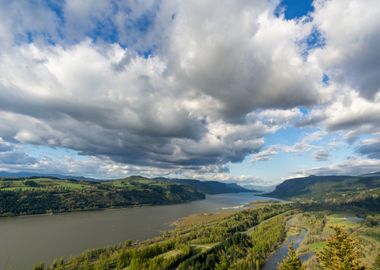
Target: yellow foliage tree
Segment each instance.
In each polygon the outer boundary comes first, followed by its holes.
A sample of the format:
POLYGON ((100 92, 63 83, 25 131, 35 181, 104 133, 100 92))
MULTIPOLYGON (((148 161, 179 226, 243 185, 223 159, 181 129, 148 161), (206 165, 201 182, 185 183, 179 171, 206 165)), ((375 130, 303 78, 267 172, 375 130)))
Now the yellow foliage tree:
POLYGON ((280 270, 305 270, 307 269, 303 266, 301 261, 297 256, 292 244, 290 244, 288 248, 288 254, 286 258, 280 263, 277 269, 280 270))
POLYGON ((327 270, 362 270, 366 268, 361 264, 360 259, 360 246, 359 241, 355 238, 351 236, 341 227, 337 226, 333 226, 334 234, 331 238, 327 240, 326 245, 321 252, 317 253, 317 259, 322 269, 327 270))

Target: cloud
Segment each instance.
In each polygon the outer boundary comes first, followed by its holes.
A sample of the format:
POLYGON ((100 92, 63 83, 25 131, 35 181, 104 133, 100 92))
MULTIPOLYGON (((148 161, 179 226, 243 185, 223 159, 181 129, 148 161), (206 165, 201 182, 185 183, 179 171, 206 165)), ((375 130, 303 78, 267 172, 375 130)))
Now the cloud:
POLYGON ((320 156, 325 150, 315 143, 321 140, 327 133, 323 131, 316 131, 307 134, 298 142, 292 145, 286 145, 280 144, 272 145, 265 149, 259 152, 252 155, 252 162, 254 163, 258 161, 269 161, 271 158, 280 153, 297 154, 301 154, 309 151, 315 149, 319 150, 316 153, 320 152, 320 156))
POLYGON ((218 109, 225 118, 233 121, 258 108, 281 109, 287 109, 302 105, 312 105, 322 101, 328 96, 321 84, 322 72, 316 64, 304 60, 297 42, 310 34, 311 28, 306 24, 296 21, 290 21, 274 16, 275 4, 262 1, 252 1, 248 3, 243 1, 230 2, 225 1, 217 6, 210 2, 195 2, 185 1, 179 8, 171 34, 168 52, 171 66, 185 82, 197 92, 210 96, 220 104, 218 109), (206 16, 208 18, 206 22, 202 19, 206 16))
POLYGON ((235 124, 226 123, 223 119, 210 119, 207 114, 197 109, 203 100, 194 99, 191 93, 182 90, 172 78, 165 75, 165 63, 157 57, 147 59, 131 54, 127 50, 115 45, 106 46, 94 44, 88 40, 69 48, 45 46, 41 48, 31 44, 17 48, 12 55, 3 55, 0 67, 4 79, 0 86, 0 106, 2 110, 0 130, 6 140, 25 143, 65 147, 76 150, 85 155, 106 156, 118 162, 162 167, 202 165, 240 161, 248 154, 257 151, 263 143, 263 135, 276 130, 258 121, 235 124))
POLYGON ((0 152, 0 162, 2 165, 7 164, 11 164, 24 165, 31 164, 35 163, 36 159, 22 152, 14 151, 7 151, 3 152, 0 152))
POLYGON ((327 161, 330 155, 330 154, 327 150, 323 149, 319 150, 314 153, 314 158, 318 161, 327 161))
POLYGON ((13 150, 13 147, 11 146, 12 145, 6 142, 0 137, 0 153, 3 152, 7 152, 13 150))
POLYGON ((313 168, 301 171, 295 173, 295 175, 301 176, 314 175, 359 175, 379 171, 380 164, 380 160, 370 159, 364 159, 356 157, 352 157, 342 161, 325 167, 321 167, 313 168))
POLYGON ((380 61, 378 55, 378 49, 380 46, 380 37, 378 29, 380 28, 380 2, 376 0, 360 1, 362 0, 336 0, 332 1, 314 0, 315 11, 312 16, 314 24, 322 34, 325 40, 326 45, 321 49, 316 50, 314 57, 327 72, 330 78, 337 82, 346 83, 359 91, 362 96, 368 99, 374 99, 380 90, 380 61), (339 17, 339 23, 336 22, 339 17))
MULTIPOLYGON (((69 1, 50 10, 51 17, 45 19, 53 24, 47 28, 41 27, 32 33, 32 39, 0 52, 0 135, 10 143, 43 145, 73 149, 80 154, 111 160, 116 163, 176 170, 212 168, 217 171, 227 162, 240 162, 248 155, 259 151, 264 143, 264 136, 286 126, 301 115, 298 105, 312 105, 320 102, 327 96, 321 84, 322 71, 314 63, 303 60, 297 41, 308 35, 311 29, 305 22, 288 21, 273 14, 277 4, 264 1, 224 3, 228 8, 197 2, 179 2, 173 5, 165 1, 159 5, 153 0, 143 4, 83 1, 69 1), (155 48, 155 53, 148 58, 140 53, 147 48, 133 41, 134 37, 145 40, 155 48), (54 42, 38 42, 33 38, 39 33, 46 33, 54 42), (113 38, 103 33, 107 29, 118 32, 118 36, 113 38), (166 39, 155 39, 164 27, 166 39), (209 10, 213 10, 204 24, 201 19, 209 10), (127 36, 121 29, 127 25, 127 36)), ((28 32, 28 25, 1 24, 12 32, 16 26, 20 34, 28 32)), ((26 11, 20 15, 26 19, 35 15, 30 6, 17 6, 26 11)), ((51 8, 42 2, 35 2, 38 9, 51 8)))
POLYGON ((58 23, 58 19, 55 13, 47 5, 43 4, 44 1, 37 0, 39 1, 1 1, 0 6, 0 16, 2 19, 0 25, 0 48, 5 47, 10 47, 15 44, 20 44, 29 41, 32 37, 36 41, 50 39, 50 40, 58 38, 58 31, 57 27, 58 23))
POLYGON ((12 144, 5 141, 0 136, 0 163, 2 166, 17 165, 30 165, 38 161, 34 158, 23 152, 19 150, 17 146, 12 144))
POLYGON ((255 118, 259 119, 269 125, 278 125, 282 127, 285 127, 286 125, 290 125, 294 124, 297 120, 301 118, 302 114, 302 112, 297 108, 293 108, 295 109, 290 109, 286 110, 282 109, 270 109, 264 110, 260 112, 255 112, 248 114, 247 118, 255 118))
POLYGON ((282 147, 280 146, 272 146, 268 148, 259 152, 259 153, 253 155, 252 160, 253 164, 254 163, 258 161, 267 161, 277 154, 282 150, 282 147))
MULTIPOLYGON (((302 19, 286 20, 283 14, 274 15, 280 1, 255 0, 251 1, 219 1, 217 5, 210 1, 97 1, 93 0, 53 2, 39 1, 0 2, 0 137, 0 153, 10 169, 20 168, 22 164, 31 170, 49 170, 90 173, 78 166, 85 166, 99 173, 114 175, 139 171, 149 175, 160 174, 205 175, 227 179, 229 162, 242 162, 250 154, 253 161, 266 160, 281 152, 296 154, 313 151, 317 160, 328 159, 328 152, 316 143, 328 134, 344 131, 346 140, 353 141, 363 135, 379 132, 380 99, 379 92, 380 66, 377 55, 380 5, 374 0, 368 2, 353 0, 314 1, 315 10, 302 19), (53 166, 55 159, 50 157, 40 158, 31 157, 17 148, 26 144, 39 145, 73 150, 86 159, 71 167, 69 158, 60 166, 53 166), (263 148, 266 135, 291 126, 300 128, 311 125, 323 131, 310 134, 294 145, 284 145, 278 142, 263 148), (315 34, 324 42, 315 46, 306 43, 315 34), (21 164, 10 164, 12 159, 21 164), (336 18, 342 18, 338 25, 336 18)), ((378 158, 376 141, 364 141, 357 152, 370 158, 378 158)))
POLYGON ((379 159, 380 161, 380 137, 378 136, 373 138, 361 141, 360 145, 357 149, 357 152, 368 157, 369 158, 375 159, 379 159))
POLYGON ((379 132, 380 122, 378 115, 380 115, 380 100, 369 101, 360 96, 356 90, 342 86, 337 92, 334 100, 324 106, 313 111, 312 117, 316 117, 320 116, 323 120, 323 124, 329 132, 342 131, 346 132, 345 138, 350 141, 354 141, 360 136, 364 134, 369 134, 379 132))
POLYGON ((333 98, 328 102, 324 104, 316 106, 306 115, 296 121, 296 127, 317 127, 322 128, 331 134, 337 132, 344 131, 344 139, 350 142, 354 142, 358 138, 363 135, 376 133, 380 131, 380 118, 377 116, 380 115, 380 99, 368 100, 363 97, 354 89, 346 85, 335 83, 331 83, 330 87, 333 93, 333 98))

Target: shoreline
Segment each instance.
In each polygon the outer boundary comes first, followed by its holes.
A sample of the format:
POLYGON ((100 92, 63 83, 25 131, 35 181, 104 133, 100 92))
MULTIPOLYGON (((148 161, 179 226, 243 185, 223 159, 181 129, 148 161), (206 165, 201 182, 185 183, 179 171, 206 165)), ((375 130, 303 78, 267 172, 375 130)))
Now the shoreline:
MULTIPOLYGON (((143 204, 126 206, 108 207, 103 208, 85 209, 80 209, 69 211, 56 212, 48 213, 50 212, 44 213, 35 214, 15 215, 0 215, 0 220, 6 218, 17 218, 28 217, 47 216, 51 216, 72 213, 86 212, 105 211, 123 209, 139 208, 144 207, 164 206, 182 204, 205 200, 208 196, 213 196, 227 194, 240 194, 249 193, 251 194, 253 192, 230 192, 228 193, 208 194, 204 194, 205 198, 194 200, 190 200, 181 202, 177 202, 160 204, 143 204)), ((252 194, 256 196, 263 197, 261 196, 256 194, 252 194)))
POLYGON ((192 200, 181 202, 170 203, 160 204, 143 204, 126 206, 112 207, 99 208, 89 209, 79 209, 75 210, 58 212, 44 213, 35 214, 15 215, 0 215, 0 220, 6 218, 18 218, 29 217, 48 216, 52 216, 65 214, 76 213, 84 212, 109 211, 114 210, 129 209, 145 207, 166 206, 173 205, 177 205, 189 203, 197 201, 201 201, 206 199, 206 197, 202 199, 192 200))

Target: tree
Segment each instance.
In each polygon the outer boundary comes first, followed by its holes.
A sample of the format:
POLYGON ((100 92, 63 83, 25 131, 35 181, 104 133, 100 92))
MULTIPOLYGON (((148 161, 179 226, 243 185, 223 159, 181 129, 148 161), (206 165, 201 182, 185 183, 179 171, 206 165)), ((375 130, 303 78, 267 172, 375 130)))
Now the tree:
POLYGON ((301 261, 297 256, 292 244, 289 244, 288 251, 289 249, 287 257, 279 264, 278 269, 279 270, 305 270, 307 269, 303 266, 301 261))
POLYGON ((32 269, 35 270, 44 270, 45 268, 43 263, 40 263, 34 266, 33 267, 32 269))
POLYGON ((343 228, 338 226, 333 226, 335 227, 331 227, 334 231, 334 235, 329 239, 327 240, 326 245, 321 252, 317 253, 317 259, 322 269, 327 270, 361 270, 366 268, 361 265, 360 258, 360 246, 359 241, 348 234, 343 228))

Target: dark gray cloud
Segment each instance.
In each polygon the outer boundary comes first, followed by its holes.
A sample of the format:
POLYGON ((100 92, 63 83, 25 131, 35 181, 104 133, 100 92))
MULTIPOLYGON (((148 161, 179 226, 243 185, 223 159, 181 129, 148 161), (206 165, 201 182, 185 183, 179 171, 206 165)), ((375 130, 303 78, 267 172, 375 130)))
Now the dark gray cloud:
POLYGON ((250 3, 224 1, 225 8, 208 3, 193 2, 147 1, 142 4, 131 2, 68 1, 58 7, 64 12, 59 16, 54 12, 28 26, 23 23, 48 8, 44 2, 22 3, 7 6, 11 14, 21 8, 22 23, 16 23, 9 16, 1 26, 7 31, 0 33, 12 46, 6 46, 0 54, 0 135, 8 142, 24 144, 45 145, 72 149, 83 155, 107 158, 119 163, 174 169, 193 169, 216 165, 216 169, 229 162, 241 162, 246 156, 261 150, 264 136, 279 129, 301 113, 293 107, 318 103, 325 97, 320 88, 321 71, 315 64, 305 61, 295 40, 302 39, 309 34, 310 28, 301 23, 287 21, 272 14, 277 4, 261 0, 250 3), (30 31, 33 39, 39 33, 45 33, 57 44, 34 40, 17 44, 16 35, 21 35, 30 31), (201 22, 206 10, 214 10, 209 16, 209 26, 201 22), (117 31, 117 39, 111 40, 103 30, 117 31), (154 47, 152 57, 143 57, 140 52, 154 47), (95 30, 99 32, 96 40, 91 33, 95 30), (129 45, 127 49, 114 41, 129 45), (36 14, 30 5, 36 5, 36 14), (261 111, 253 118, 254 111, 261 111), (98 22, 104 22, 101 30, 98 22))
POLYGON ((4 144, 0 144, 0 152, 7 152, 12 150, 13 149, 10 145, 4 144))
MULTIPOLYGON (((111 168, 111 164, 120 170, 127 170, 124 166, 134 165, 128 170, 145 171, 147 175, 166 169, 179 171, 224 173, 229 162, 241 162, 248 154, 257 153, 257 160, 265 160, 279 152, 298 153, 316 149, 307 140, 291 146, 271 147, 261 153, 265 135, 298 122, 297 127, 314 126, 324 127, 331 132, 345 129, 347 138, 356 138, 362 134, 378 132, 380 109, 377 96, 379 81, 379 62, 374 49, 379 47, 377 11, 379 6, 372 0, 368 17, 356 14, 368 5, 356 0, 333 0, 323 5, 318 0, 312 20, 289 20, 273 15, 279 1, 220 1, 217 5, 210 1, 81 1, 69 0, 53 4, 63 13, 55 12, 43 1, 4 1, 0 4, 0 135, 3 139, 0 149, 4 162, 13 159, 25 164, 39 163, 17 149, 9 148, 11 144, 31 144, 70 149, 97 160, 87 164, 88 168, 95 168, 102 162, 111 168), (311 49, 306 58, 300 45, 314 29, 318 29, 326 41, 326 47, 311 49), (335 21, 343 9, 347 12, 342 24, 346 32, 335 21), (325 72, 331 77, 329 86, 321 82, 325 72), (300 106, 313 111, 304 118, 300 106), (358 11, 350 9, 350 3, 358 4, 358 11)), ((369 157, 378 157, 363 146, 357 151, 369 157)), ((328 153, 319 151, 316 155, 317 160, 326 160, 328 153)), ((68 164, 55 170, 71 169, 68 164)))
POLYGON ((376 138, 366 140, 361 142, 360 146, 357 148, 357 152, 362 155, 364 155, 370 158, 376 159, 380 159, 380 137, 374 137, 376 138))
POLYGON ((326 150, 322 149, 317 151, 314 153, 314 158, 318 161, 327 161, 330 155, 330 153, 326 150))
POLYGON ((7 165, 11 164, 24 165, 36 163, 37 159, 31 157, 25 153, 16 151, 8 151, 6 152, 0 152, 0 164, 7 165))

